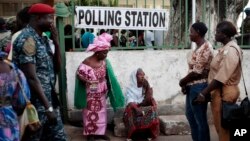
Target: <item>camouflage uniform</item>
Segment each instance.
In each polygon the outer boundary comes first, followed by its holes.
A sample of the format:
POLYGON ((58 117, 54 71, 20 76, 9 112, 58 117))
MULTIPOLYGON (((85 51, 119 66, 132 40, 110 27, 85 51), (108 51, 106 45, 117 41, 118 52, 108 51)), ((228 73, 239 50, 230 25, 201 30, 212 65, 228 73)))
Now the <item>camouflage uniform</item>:
MULTIPOLYGON (((47 38, 39 36, 33 28, 28 26, 23 29, 22 33, 18 36, 13 45, 14 51, 14 62, 19 66, 25 63, 30 63, 35 64, 36 68, 36 73, 39 80, 44 91, 44 93, 48 100, 52 106, 52 92, 55 82, 55 76, 53 64, 53 54, 49 45, 47 38)), ((66 136, 64 131, 63 124, 61 118, 59 109, 55 109, 57 116, 57 125, 50 125, 45 112, 45 108, 41 102, 35 94, 31 95, 31 101, 37 109, 39 117, 43 127, 43 129, 38 131, 37 133, 31 136, 29 134, 29 141, 39 141, 40 139, 44 141, 66 141, 66 136)))

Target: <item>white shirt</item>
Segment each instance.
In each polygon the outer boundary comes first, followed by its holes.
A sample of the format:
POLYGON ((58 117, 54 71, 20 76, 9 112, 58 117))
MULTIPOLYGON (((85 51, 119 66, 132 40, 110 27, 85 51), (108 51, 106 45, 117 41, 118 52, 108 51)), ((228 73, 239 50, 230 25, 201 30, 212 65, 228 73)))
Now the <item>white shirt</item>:
POLYGON ((152 43, 153 40, 154 42, 154 33, 150 31, 145 31, 144 36, 145 45, 148 46, 153 46, 152 43))

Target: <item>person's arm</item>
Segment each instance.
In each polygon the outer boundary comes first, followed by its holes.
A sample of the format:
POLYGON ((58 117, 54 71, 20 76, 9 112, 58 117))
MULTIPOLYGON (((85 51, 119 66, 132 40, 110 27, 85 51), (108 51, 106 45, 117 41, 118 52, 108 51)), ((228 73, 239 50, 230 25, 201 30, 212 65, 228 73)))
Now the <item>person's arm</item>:
POLYGON ((209 71, 206 69, 205 68, 201 74, 194 72, 192 72, 187 75, 182 79, 181 79, 179 83, 180 87, 182 87, 186 86, 186 84, 192 81, 197 80, 204 78, 207 78, 209 71))
MULTIPOLYGON (((21 64, 20 69, 22 70, 26 77, 31 90, 32 94, 37 95, 38 98, 44 106, 46 110, 50 107, 52 107, 48 101, 48 100, 45 95, 43 91, 43 89, 40 82, 38 78, 37 78, 35 65, 31 63, 21 64)), ((56 124, 57 122, 57 120, 56 115, 54 111, 46 111, 46 114, 51 124, 56 124)))
POLYGON ((210 92, 214 90, 222 87, 223 86, 223 82, 222 84, 221 82, 214 79, 215 80, 211 80, 213 81, 201 92, 200 93, 194 101, 194 103, 195 103, 199 104, 205 102, 205 99, 206 95, 210 94, 210 92))
POLYGON ((45 109, 47 109, 51 106, 48 101, 48 100, 45 95, 42 88, 41 84, 38 78, 37 78, 35 65, 30 63, 28 63, 21 65, 20 68, 23 72, 24 73, 29 84, 30 88, 32 92, 32 94, 36 94, 37 96, 40 100, 43 105, 44 105, 45 109))
POLYGON ((235 71, 240 62, 240 55, 236 49, 237 48, 231 47, 227 48, 227 50, 228 51, 223 53, 223 57, 220 63, 218 71, 214 77, 214 78, 210 84, 209 83, 208 87, 203 90, 198 96, 195 101, 198 103, 201 103, 205 101, 205 96, 215 89, 222 88, 223 84, 226 84, 231 77, 232 75, 235 71))
POLYGON ((143 106, 150 105, 152 97, 153 97, 153 90, 151 86, 150 85, 147 80, 145 80, 143 85, 143 89, 145 89, 144 99, 143 100, 139 105, 139 106, 143 106))
POLYGON ((88 58, 86 59, 81 63, 76 72, 78 78, 86 85, 92 84, 93 83, 97 83, 93 81, 96 80, 93 70, 90 69, 89 64, 88 58))

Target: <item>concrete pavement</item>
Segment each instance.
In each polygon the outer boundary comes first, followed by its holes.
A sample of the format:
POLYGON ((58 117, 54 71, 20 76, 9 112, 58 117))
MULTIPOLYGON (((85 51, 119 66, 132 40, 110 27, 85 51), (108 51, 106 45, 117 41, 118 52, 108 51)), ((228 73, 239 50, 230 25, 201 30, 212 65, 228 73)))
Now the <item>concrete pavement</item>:
MULTIPOLYGON (((66 123, 65 128, 66 132, 68 136, 69 141, 86 141, 86 139, 82 134, 82 127, 78 127, 67 124, 66 123)), ((170 136, 166 136, 161 133, 160 136, 154 141, 192 141, 191 136, 192 135, 180 135, 174 136, 176 135, 170 136)), ((107 135, 110 137, 111 141, 124 141, 127 139, 124 137, 115 137, 113 133, 114 132, 109 129, 107 131, 107 135)), ((211 141, 218 141, 218 138, 215 129, 213 125, 210 125, 210 133, 211 141)), ((103 140, 99 140, 97 141, 101 141, 103 140)), ((139 140, 142 141, 144 140, 139 140)), ((137 141, 139 141, 138 139, 137 141)))

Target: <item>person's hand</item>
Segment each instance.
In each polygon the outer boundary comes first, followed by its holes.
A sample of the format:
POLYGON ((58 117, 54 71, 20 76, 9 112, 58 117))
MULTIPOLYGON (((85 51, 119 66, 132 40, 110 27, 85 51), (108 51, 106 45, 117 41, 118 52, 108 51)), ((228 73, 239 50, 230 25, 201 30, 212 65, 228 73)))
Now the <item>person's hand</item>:
POLYGON ((181 86, 181 90, 184 95, 188 94, 187 93, 186 88, 184 85, 182 88, 181 86))
POLYGON ((49 112, 48 110, 46 113, 48 120, 50 124, 55 125, 57 124, 57 117, 55 111, 49 112))
POLYGON ((196 97, 197 98, 193 100, 193 104, 201 104, 207 102, 205 100, 205 96, 201 93, 196 97))
POLYGON ((145 113, 142 109, 138 108, 136 110, 137 115, 140 116, 144 116, 145 114, 145 113))
POLYGON ((30 131, 28 132, 36 132, 37 131, 42 127, 40 122, 34 122, 36 123, 28 124, 26 128, 28 130, 30 131))
POLYGON ((137 105, 141 106, 145 106, 149 105, 149 104, 151 100, 151 98, 149 97, 145 97, 142 102, 137 105))
POLYGON ((184 80, 184 78, 179 81, 179 86, 182 87, 185 85, 184 80))

